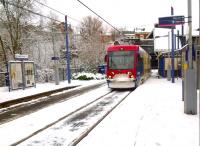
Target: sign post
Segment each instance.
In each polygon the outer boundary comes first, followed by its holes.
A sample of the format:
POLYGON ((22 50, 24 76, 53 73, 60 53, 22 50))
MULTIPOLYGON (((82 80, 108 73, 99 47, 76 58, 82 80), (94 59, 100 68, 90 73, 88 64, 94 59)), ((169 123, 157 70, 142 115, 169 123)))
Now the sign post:
MULTIPOLYGON (((172 44, 172 48, 171 55, 172 56, 171 61, 172 70, 171 71, 172 83, 176 82, 174 80, 174 51, 175 47, 174 34, 174 29, 171 29, 172 44)), ((181 17, 176 16, 176 17, 172 17, 172 23, 177 24, 181 23, 182 25, 181 21, 178 21, 181 17)), ((172 6, 171 8, 171 15, 173 16, 174 14, 174 10, 172 6)))

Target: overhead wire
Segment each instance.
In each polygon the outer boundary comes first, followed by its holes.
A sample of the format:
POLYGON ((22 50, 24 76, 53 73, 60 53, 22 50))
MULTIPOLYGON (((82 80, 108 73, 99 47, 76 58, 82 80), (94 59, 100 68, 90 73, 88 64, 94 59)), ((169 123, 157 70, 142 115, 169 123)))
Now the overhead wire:
MULTIPOLYGON (((61 23, 64 22, 50 17, 48 16, 46 16, 37 12, 35 12, 31 10, 15 4, 8 1, 4 0, 4 3, 6 3, 13 6, 29 12, 35 15, 37 15, 48 19, 61 23)), ((44 4, 35 0, 34 1, 48 8, 61 14, 65 16, 66 14, 63 13, 59 11, 44 4)), ((80 22, 82 21, 80 21, 75 19, 71 17, 69 17, 68 15, 66 16, 72 19, 75 21, 80 22)), ((74 26, 75 27, 80 29, 80 27, 74 26)), ((70 25, 72 26, 71 23, 70 25)))
MULTIPOLYGON (((31 10, 15 4, 5 0, 3 2, 9 5, 12 5, 13 6, 29 12, 36 15, 49 19, 60 23, 64 23, 62 21, 58 20, 55 19, 48 16, 46 16, 37 12, 35 12, 31 10)), ((57 10, 46 5, 42 3, 37 1, 38 0, 33 0, 36 2, 50 9, 59 13, 63 15, 65 15, 65 14, 57 10)), ((120 32, 120 31, 110 24, 113 28, 119 32, 120 32)), ((72 26, 76 28, 81 29, 81 27, 79 27, 71 25, 72 26)), ((97 14, 99 17, 105 21, 107 21, 102 18, 102 17, 97 14)), ((32 32, 34 32, 38 31, 36 30, 34 31, 32 32)), ((73 19, 72 17, 69 18, 73 19)), ((77 21, 76 20, 76 19, 73 20, 77 21)))
MULTIPOLYGON (((107 21, 102 17, 87 6, 79 0, 77 1, 79 2, 91 11, 95 14, 100 18, 114 29, 118 31, 120 33, 122 32, 119 30, 107 21)), ((38 1, 39 0, 33 0, 36 2, 54 11, 65 16, 67 14, 64 14, 64 13, 53 8, 45 4, 38 1)), ((71 17, 67 15, 67 17, 71 19, 80 23, 82 22, 78 20, 71 17)))
MULTIPOLYGON (((18 8, 22 9, 31 13, 35 15, 36 15, 52 20, 57 22, 62 23, 62 21, 52 18, 48 16, 46 16, 37 12, 35 12, 31 10, 15 4, 5 0, 3 2, 18 8)), ((79 0, 76 1, 78 1, 86 7, 100 18, 114 29, 120 33, 122 32, 119 30, 103 18, 87 6, 79 0)), ((39 4, 44 6, 56 12, 65 16, 66 16, 66 14, 63 13, 47 5, 36 0, 33 0, 39 4)), ((82 22, 80 21, 75 19, 67 15, 70 19, 75 20, 73 21, 82 22)), ((75 26, 73 26, 77 28, 79 27, 75 26)))
POLYGON ((61 22, 63 21, 57 20, 48 16, 46 16, 37 12, 35 12, 29 9, 23 7, 15 4, 8 1, 3 0, 5 1, 3 2, 9 4, 7 5, 12 5, 13 6, 21 9, 29 12, 36 15, 47 18, 54 21, 62 23, 61 22))
POLYGON ((86 5, 82 2, 79 0, 77 0, 78 2, 82 4, 82 5, 88 9, 100 18, 109 25, 115 30, 119 32, 120 33, 122 32, 119 30, 111 24, 98 14, 86 5))
POLYGON ((69 16, 70 15, 65 14, 64 13, 53 8, 47 5, 36 0, 33 0, 39 4, 44 6, 62 15, 66 16, 67 15, 67 17, 77 22, 81 22, 80 21, 76 19, 69 16))

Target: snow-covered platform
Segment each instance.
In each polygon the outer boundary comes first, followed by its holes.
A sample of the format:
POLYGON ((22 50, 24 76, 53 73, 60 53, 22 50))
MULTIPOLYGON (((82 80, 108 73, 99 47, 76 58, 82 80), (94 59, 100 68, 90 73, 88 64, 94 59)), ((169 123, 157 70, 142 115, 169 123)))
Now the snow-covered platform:
MULTIPOLYGON (((55 85, 55 83, 44 83, 36 84, 36 87, 32 87, 24 89, 12 90, 11 89, 10 93, 8 87, 0 87, 0 104, 11 101, 16 100, 20 98, 25 98, 29 96, 41 93, 46 92, 53 90, 62 88, 67 87, 80 86, 75 89, 75 91, 80 90, 85 87, 90 86, 92 86, 98 84, 104 83, 107 81, 103 80, 94 80, 86 81, 72 80, 70 84, 66 81, 62 82, 61 81, 59 85, 55 85)), ((74 90, 74 89, 70 89, 70 90, 74 90)))
POLYGON ((184 103, 182 100, 182 91, 181 87, 182 81, 181 79, 177 80, 176 79, 174 84, 164 79, 151 78, 144 83, 144 84, 140 86, 124 101, 110 114, 93 130, 77 145, 80 146, 145 146, 199 146, 199 115, 190 115, 184 114, 184 103))
MULTIPOLYGON (((111 113, 93 130, 77 145, 80 146, 112 146, 110 145, 119 146, 199 146, 199 111, 197 115, 190 115, 184 114, 184 103, 182 100, 182 79, 176 80, 174 84, 164 79, 158 79, 157 77, 153 76, 135 90, 111 113)), ((23 90, 18 90, 10 92, 4 88, 0 88, 0 103, 9 100, 11 100, 25 96, 57 88, 60 88, 72 85, 83 85, 79 89, 86 86, 100 83, 106 81, 96 80, 88 81, 79 82, 73 81, 70 85, 64 82, 59 85, 51 84, 41 84, 34 88, 30 88, 23 90)), ((13 129, 12 123, 17 128, 15 121, 12 121, 1 126, 2 137, 8 135, 14 141, 19 140, 20 135, 26 135, 27 130, 29 132, 35 127, 30 124, 24 130, 19 132, 17 136, 13 132, 14 135, 10 136, 13 129)), ((1 143, 9 143, 7 138, 2 138, 1 143)), ((20 121, 27 121, 23 117, 20 121)), ((21 124, 18 118, 18 124, 21 124)))

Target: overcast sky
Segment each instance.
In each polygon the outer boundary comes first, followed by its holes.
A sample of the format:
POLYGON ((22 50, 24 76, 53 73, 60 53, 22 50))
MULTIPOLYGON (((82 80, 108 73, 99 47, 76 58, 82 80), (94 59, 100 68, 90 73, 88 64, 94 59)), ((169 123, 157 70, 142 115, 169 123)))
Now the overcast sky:
MULTIPOLYGON (((174 15, 185 15, 187 18, 187 0, 79 0, 81 1, 97 13, 114 26, 119 28, 120 27, 127 28, 128 30, 132 30, 137 27, 153 27, 153 24, 158 22, 158 18, 161 17, 170 16, 171 11, 170 10, 171 6, 175 7, 174 8, 174 15)), ((48 5, 66 14, 71 17, 80 21, 84 17, 89 15, 96 16, 76 0, 46 0, 48 5)), ((199 0, 192 0, 193 2, 192 8, 193 20, 193 29, 196 29, 198 26, 199 18, 198 13, 199 15, 199 0)), ((68 20, 72 25, 76 26, 77 22, 71 19, 68 20)), ((64 16, 56 14, 61 18, 64 16)))

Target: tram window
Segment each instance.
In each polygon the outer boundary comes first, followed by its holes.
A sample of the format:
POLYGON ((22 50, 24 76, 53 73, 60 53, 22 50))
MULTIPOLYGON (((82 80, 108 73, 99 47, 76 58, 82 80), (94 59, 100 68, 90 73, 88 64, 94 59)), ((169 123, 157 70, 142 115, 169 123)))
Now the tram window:
POLYGON ((134 67, 134 52, 132 51, 121 51, 119 52, 110 52, 109 55, 109 68, 112 69, 130 69, 134 67))

